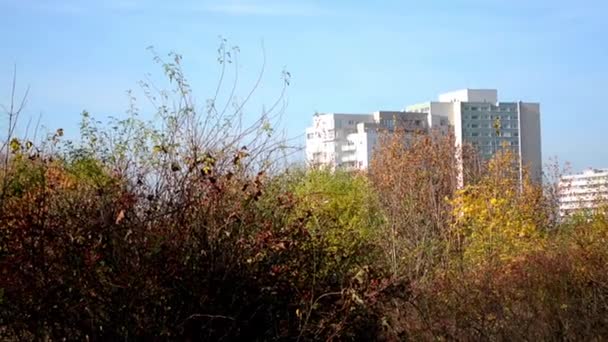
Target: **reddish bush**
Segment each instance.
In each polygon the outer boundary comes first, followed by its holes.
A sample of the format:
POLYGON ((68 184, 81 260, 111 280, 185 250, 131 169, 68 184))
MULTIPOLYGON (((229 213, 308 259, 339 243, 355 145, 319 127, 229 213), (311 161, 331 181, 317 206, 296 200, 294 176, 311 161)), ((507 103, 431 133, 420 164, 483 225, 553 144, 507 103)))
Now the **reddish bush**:
POLYGON ((293 218, 294 199, 287 193, 267 193, 263 174, 250 177, 232 170, 222 174, 208 172, 192 178, 186 193, 167 202, 150 196, 138 197, 126 187, 123 179, 102 174, 87 177, 73 172, 77 163, 95 164, 89 161, 67 163, 36 158, 27 162, 26 170, 39 175, 26 186, 10 182, 9 186, 16 189, 4 198, 0 211, 1 234, 3 307, 0 315, 8 335, 19 338, 84 339, 152 338, 159 337, 215 340, 226 338, 276 339, 301 336, 307 338, 360 336, 374 333, 373 326, 353 323, 358 321, 373 322, 369 312, 362 310, 368 280, 356 280, 354 273, 342 279, 332 279, 329 275, 322 277, 314 271, 332 256, 323 254, 323 248, 310 249, 311 236, 305 227, 308 217, 293 218))

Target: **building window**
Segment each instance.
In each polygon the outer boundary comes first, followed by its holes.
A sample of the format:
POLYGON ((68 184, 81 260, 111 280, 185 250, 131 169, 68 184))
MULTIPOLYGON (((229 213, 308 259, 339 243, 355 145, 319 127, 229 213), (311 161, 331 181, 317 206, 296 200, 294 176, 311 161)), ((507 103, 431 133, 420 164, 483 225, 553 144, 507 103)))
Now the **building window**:
POLYGON ((308 133, 307 135, 307 139, 313 139, 314 137, 314 133, 308 133))

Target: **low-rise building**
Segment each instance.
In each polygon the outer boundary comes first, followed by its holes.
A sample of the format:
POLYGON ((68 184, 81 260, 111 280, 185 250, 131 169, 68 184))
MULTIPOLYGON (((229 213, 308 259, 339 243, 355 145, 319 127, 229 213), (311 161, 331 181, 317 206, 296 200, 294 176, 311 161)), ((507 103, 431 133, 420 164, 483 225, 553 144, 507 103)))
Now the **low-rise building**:
POLYGON ((608 205, 608 169, 587 169, 581 173, 563 176, 560 180, 559 187, 559 195, 560 215, 563 217, 578 211, 587 211, 596 209, 602 205, 608 205))

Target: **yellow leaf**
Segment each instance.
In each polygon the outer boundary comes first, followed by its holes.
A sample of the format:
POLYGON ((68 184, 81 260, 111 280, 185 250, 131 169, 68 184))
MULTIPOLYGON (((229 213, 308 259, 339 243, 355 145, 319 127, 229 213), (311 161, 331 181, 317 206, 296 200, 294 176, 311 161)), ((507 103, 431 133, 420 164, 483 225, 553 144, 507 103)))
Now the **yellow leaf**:
POLYGON ((21 148, 21 143, 18 138, 14 138, 10 141, 9 145, 12 153, 14 153, 18 152, 21 148))

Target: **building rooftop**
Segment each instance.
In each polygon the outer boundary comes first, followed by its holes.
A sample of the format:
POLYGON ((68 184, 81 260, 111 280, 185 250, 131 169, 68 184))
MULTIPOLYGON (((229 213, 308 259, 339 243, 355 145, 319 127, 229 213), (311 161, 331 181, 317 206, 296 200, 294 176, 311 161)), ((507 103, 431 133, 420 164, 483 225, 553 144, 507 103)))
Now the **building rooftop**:
POLYGON ((601 174, 608 174, 608 168, 588 168, 579 173, 572 174, 568 175, 565 175, 561 178, 565 179, 583 177, 587 177, 596 175, 601 174))
POLYGON ((496 89, 470 89, 466 88, 468 89, 464 89, 453 91, 439 95, 439 102, 481 102, 494 103, 498 102, 498 95, 496 89))

